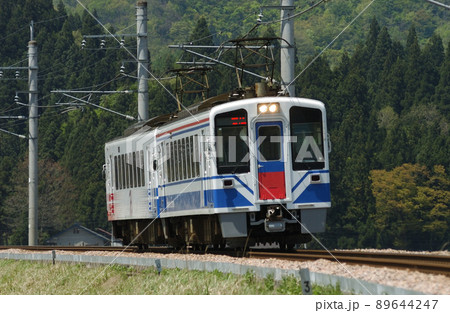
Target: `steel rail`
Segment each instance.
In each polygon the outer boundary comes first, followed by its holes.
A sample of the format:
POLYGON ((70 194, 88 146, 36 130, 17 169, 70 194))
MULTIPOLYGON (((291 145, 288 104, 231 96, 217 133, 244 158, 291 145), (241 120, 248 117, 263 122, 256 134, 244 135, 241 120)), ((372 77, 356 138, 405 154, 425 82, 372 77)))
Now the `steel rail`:
POLYGON ((54 250, 71 251, 85 252, 90 251, 101 251, 124 252, 134 252, 138 251, 137 247, 132 246, 128 247, 112 246, 66 246, 25 246, 17 245, 15 246, 0 246, 0 250, 15 249, 25 250, 30 251, 50 251, 54 250))
POLYGON ((327 251, 315 250, 299 250, 294 253, 285 253, 262 251, 252 251, 248 252, 248 256, 252 258, 271 258, 298 261, 302 261, 324 259, 331 261, 337 261, 349 264, 356 264, 383 267, 406 269, 435 274, 440 274, 450 276, 450 256, 430 254, 408 253, 365 252, 361 251, 331 251, 331 256, 327 251))

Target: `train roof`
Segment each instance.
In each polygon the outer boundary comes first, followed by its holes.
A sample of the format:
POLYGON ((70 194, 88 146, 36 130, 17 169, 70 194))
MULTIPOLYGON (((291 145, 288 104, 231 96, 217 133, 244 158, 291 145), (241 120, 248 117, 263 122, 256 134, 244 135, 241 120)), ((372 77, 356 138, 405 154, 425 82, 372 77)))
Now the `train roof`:
POLYGON ((243 99, 255 98, 258 97, 275 96, 279 95, 280 89, 278 86, 269 86, 265 83, 258 83, 251 87, 236 89, 230 93, 226 93, 212 97, 198 103, 193 104, 180 111, 170 113, 154 117, 146 121, 144 121, 134 124, 125 130, 122 137, 127 137, 144 128, 148 131, 157 127, 172 123, 189 117, 196 114, 207 111, 216 106, 226 103, 243 99))

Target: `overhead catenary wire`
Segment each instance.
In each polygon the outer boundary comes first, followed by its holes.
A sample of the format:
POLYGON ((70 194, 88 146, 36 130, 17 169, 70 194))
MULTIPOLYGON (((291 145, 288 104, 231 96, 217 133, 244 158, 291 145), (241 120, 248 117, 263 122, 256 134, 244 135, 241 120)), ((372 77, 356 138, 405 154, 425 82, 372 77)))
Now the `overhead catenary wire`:
POLYGON ((373 0, 365 7, 364 7, 362 11, 358 13, 358 15, 354 18, 352 20, 348 25, 344 27, 344 28, 327 46, 318 54, 314 57, 311 61, 287 86, 288 87, 294 83, 314 62, 335 42, 358 18, 370 7, 375 0, 373 0))
POLYGON ((321 4, 331 0, 321 0, 316 3, 312 5, 308 8, 300 12, 286 18, 267 22, 262 22, 259 24, 263 25, 267 25, 275 23, 278 23, 292 19, 302 15, 310 11, 321 4))

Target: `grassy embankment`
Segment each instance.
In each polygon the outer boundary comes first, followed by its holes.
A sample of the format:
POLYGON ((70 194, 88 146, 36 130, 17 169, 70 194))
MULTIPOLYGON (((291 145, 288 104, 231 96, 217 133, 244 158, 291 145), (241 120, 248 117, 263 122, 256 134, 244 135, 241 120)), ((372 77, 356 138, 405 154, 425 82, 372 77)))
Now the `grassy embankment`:
MULTIPOLYGON (((166 295, 247 295, 302 294, 300 281, 292 277, 285 278, 280 282, 275 282, 273 278, 257 279, 252 272, 242 276, 231 274, 225 274, 217 271, 211 272, 192 271, 177 269, 164 269, 159 276, 155 268, 138 268, 114 265, 110 266, 91 266, 83 264, 75 264, 58 263, 54 265, 48 262, 37 262, 6 260, 0 260, 0 295, 49 295, 53 294, 64 295, 72 294, 107 295, 129 294, 166 295)), ((340 288, 313 286, 313 294, 341 294, 340 288)))

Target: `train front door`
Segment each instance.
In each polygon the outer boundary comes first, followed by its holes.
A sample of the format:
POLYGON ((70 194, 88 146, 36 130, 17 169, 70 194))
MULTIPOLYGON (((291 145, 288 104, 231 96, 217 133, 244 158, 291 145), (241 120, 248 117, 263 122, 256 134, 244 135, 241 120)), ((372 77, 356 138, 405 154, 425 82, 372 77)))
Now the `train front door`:
POLYGON ((271 122, 260 122, 256 123, 257 162, 258 172, 259 200, 282 199, 286 198, 285 169, 283 150, 283 125, 281 121, 275 121, 271 122))

